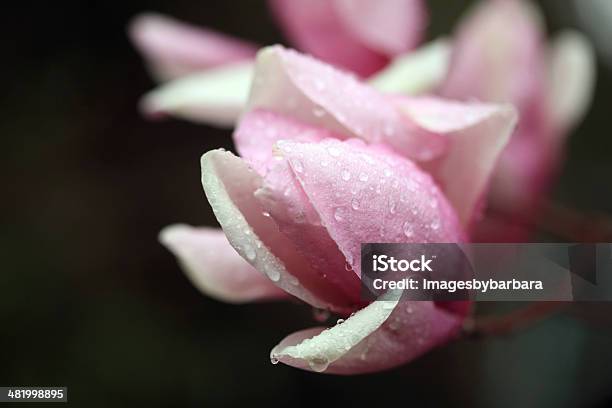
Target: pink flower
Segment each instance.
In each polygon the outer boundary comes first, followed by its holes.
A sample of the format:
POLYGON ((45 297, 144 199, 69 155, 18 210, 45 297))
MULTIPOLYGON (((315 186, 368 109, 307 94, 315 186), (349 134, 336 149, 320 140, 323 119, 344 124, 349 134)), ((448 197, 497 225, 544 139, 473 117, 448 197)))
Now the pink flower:
MULTIPOLYGON (((560 166, 565 138, 584 115, 590 102, 594 85, 595 67, 593 52, 589 43, 580 33, 568 30, 558 35, 550 46, 546 43, 542 17, 533 4, 520 0, 483 1, 462 21, 454 37, 448 74, 438 94, 455 99, 511 103, 518 108, 520 119, 518 128, 501 156, 493 178, 490 198, 492 207, 503 213, 517 215, 524 220, 534 216, 543 198, 548 192, 560 166)), ((521 241, 527 238, 527 231, 495 219, 490 219, 482 225, 477 239, 483 241, 521 241)))
MULTIPOLYGON (((252 72, 252 61, 257 49, 253 44, 206 29, 195 27, 158 14, 143 14, 134 19, 129 30, 132 41, 148 61, 153 74, 160 82, 170 81, 142 99, 142 110, 149 115, 156 116, 167 114, 221 126, 234 126, 247 98, 252 72)), ((374 2, 367 0, 269 0, 269 7, 289 39, 300 49, 320 59, 363 76, 368 76, 381 69, 395 56, 408 52, 418 44, 424 31, 427 18, 423 0, 381 0, 374 2)))
POLYGON ((437 304, 429 301, 413 302, 385 298, 369 304, 360 298, 360 244, 366 242, 459 242, 468 240, 472 224, 481 207, 489 176, 515 125, 516 113, 510 105, 453 102, 434 98, 388 97, 360 82, 356 78, 312 58, 277 46, 263 49, 257 56, 253 83, 247 106, 233 137, 241 158, 223 150, 212 150, 202 156, 202 183, 207 197, 223 230, 175 225, 162 231, 160 239, 179 259, 194 283, 207 293, 219 299, 239 303, 292 295, 311 306, 332 311, 347 319, 331 328, 317 327, 294 333, 280 342, 271 352, 272 361, 318 372, 352 374, 382 370, 403 364, 456 336, 469 307, 465 304, 437 304))

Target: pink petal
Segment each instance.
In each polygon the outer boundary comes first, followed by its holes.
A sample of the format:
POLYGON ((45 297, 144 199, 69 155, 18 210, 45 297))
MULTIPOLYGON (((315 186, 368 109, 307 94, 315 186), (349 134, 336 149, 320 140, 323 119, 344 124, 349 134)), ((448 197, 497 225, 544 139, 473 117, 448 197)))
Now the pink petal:
POLYGON ((129 34, 132 41, 148 61, 155 76, 158 80, 163 81, 224 64, 236 62, 251 58, 255 54, 257 47, 245 41, 232 38, 214 31, 193 26, 163 15, 152 13, 138 15, 131 23, 129 29, 129 34))
POLYGON ((437 180, 446 196, 453 205, 464 225, 469 226, 477 215, 480 203, 499 157, 507 143, 517 122, 517 114, 513 106, 475 103, 461 103, 426 97, 420 98, 396 98, 397 106, 415 123, 428 131, 447 135, 449 139, 449 150, 443 157, 432 162, 422 164, 437 180))
POLYGON ((443 137, 417 129, 397 111, 396 107, 386 97, 347 74, 314 59, 278 46, 265 48, 258 53, 254 81, 247 110, 266 109, 296 119, 306 124, 323 128, 346 137, 357 137, 372 143, 386 143, 409 158, 422 159, 431 159, 441 155, 446 147, 446 141, 443 137))
POLYGON ((313 206, 295 176, 293 169, 287 160, 282 160, 273 167, 265 178, 263 187, 254 194, 269 212, 278 225, 280 230, 290 241, 294 243, 298 251, 320 275, 323 279, 339 289, 347 300, 345 303, 355 307, 366 304, 361 297, 361 281, 329 234, 317 211, 313 206))
POLYGON ((456 335, 461 326, 462 318, 437 307, 434 303, 425 301, 381 300, 372 303, 343 322, 327 330, 320 328, 314 328, 295 333, 287 337, 271 351, 272 362, 279 361, 301 369, 332 374, 356 374, 372 372, 388 369, 405 363, 444 343, 456 335))
POLYGON ((301 143, 290 141, 278 142, 279 154, 287 160, 295 177, 327 232, 356 274, 360 275, 360 245, 365 242, 456 242, 464 240, 464 236, 454 211, 428 175, 411 162, 379 147, 367 146, 356 138, 343 142, 332 139, 328 139, 318 143, 301 143))
POLYGON ((368 76, 380 69, 388 62, 388 57, 365 45, 345 27, 333 0, 269 0, 270 7, 289 40, 298 48, 318 58, 342 68, 352 71, 362 76, 368 76))
POLYGON ((202 182, 205 192, 214 212, 230 243, 239 254, 258 270, 264 273, 280 288, 316 307, 345 313, 350 311, 343 302, 343 298, 339 290, 321 277, 296 250, 293 243, 280 233, 276 224, 254 196, 254 192, 262 187, 262 178, 243 161, 230 153, 222 150, 214 150, 206 153, 202 158, 202 182))
POLYGON ((246 113, 242 118, 233 136, 236 147, 241 156, 262 175, 266 174, 270 166, 274 164, 273 157, 273 146, 279 140, 293 140, 301 142, 317 142, 324 138, 340 137, 324 129, 304 124, 289 117, 269 111, 257 109, 246 113))
POLYGON ((425 31, 427 22, 427 13, 422 0, 332 0, 341 22, 352 35, 368 47, 384 55, 393 56, 408 52, 419 43, 425 31))
POLYGON ((185 272, 194 285, 205 294, 219 300, 231 303, 242 303, 261 300, 288 298, 287 294, 272 283, 267 277, 256 270, 236 253, 221 230, 207 227, 195 228, 185 225, 173 225, 164 228, 160 234, 160 242, 166 246, 178 259, 183 267, 185 272))
POLYGON ((222 127, 233 127, 236 123, 246 104, 252 79, 253 71, 252 61, 234 63, 192 74, 170 81, 160 86, 143 97, 140 104, 142 112, 150 117, 157 118, 169 115, 200 123, 210 124, 222 127))
POLYGON ((521 113, 535 104, 541 104, 543 79, 542 42, 543 25, 541 16, 532 4, 522 0, 512 1, 481 1, 461 24, 456 35, 448 78, 440 94, 446 97, 465 100, 472 98, 488 102, 510 102, 517 106, 521 113))
POLYGON ((548 61, 548 71, 547 103, 551 122, 556 130, 552 135, 564 136, 583 118, 592 100, 596 76, 596 65, 594 49, 586 37, 577 31, 566 30, 555 38, 550 50, 548 61))

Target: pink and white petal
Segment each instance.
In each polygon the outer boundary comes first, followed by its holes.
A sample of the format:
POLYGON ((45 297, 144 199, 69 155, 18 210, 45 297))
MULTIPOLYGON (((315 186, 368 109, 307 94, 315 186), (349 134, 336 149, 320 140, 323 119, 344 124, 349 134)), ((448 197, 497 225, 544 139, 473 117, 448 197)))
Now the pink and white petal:
POLYGON ((396 57, 387 67, 368 79, 369 85, 382 92, 409 95, 415 95, 431 92, 442 84, 447 74, 450 60, 451 48, 448 40, 438 39, 410 53, 396 57))
POLYGON ((553 135, 563 136, 583 118, 592 101, 596 76, 596 63, 594 50, 588 39, 582 34, 576 31, 567 30, 556 36, 550 50, 548 62, 549 73, 548 78, 547 99, 550 119, 557 132, 552 132, 553 135))
POLYGON ((221 127, 234 127, 247 102, 253 74, 253 62, 247 61, 239 63, 235 63, 193 74, 167 82, 144 96, 140 104, 142 112, 146 115, 155 118, 162 116, 169 115, 200 123, 209 124, 221 127))
POLYGON ((350 310, 343 303, 344 299, 337 288, 332 286, 320 276, 296 250, 293 243, 280 233, 276 224, 254 196, 254 192, 262 187, 262 178, 241 159, 223 150, 212 150, 202 156, 202 183, 209 202, 230 243, 239 254, 259 271, 264 273, 279 287, 315 307, 345 313, 350 310))
POLYGON ((541 97, 544 69, 542 60, 543 20, 539 12, 532 3, 522 0, 479 2, 461 23, 455 38, 448 77, 440 92, 441 95, 449 98, 466 100, 473 99, 490 102, 512 102, 521 111, 536 100, 541 97))
POLYGON ((341 22, 352 35, 368 47, 384 55, 392 57, 409 51, 420 42, 426 29, 428 17, 425 5, 422 0, 332 0, 331 2, 335 7, 341 22))
POLYGON ((385 143, 411 158, 429 158, 442 155, 446 147, 446 138, 417 131, 407 122, 387 98, 375 90, 360 82, 354 77, 312 58, 278 46, 264 48, 257 56, 254 81, 249 100, 248 110, 264 109, 288 116, 310 125, 321 127, 346 137, 356 137, 372 143, 385 143))
POLYGON ((419 126, 429 131, 446 135, 449 139, 449 149, 445 156, 432 162, 422 164, 437 180, 446 196, 453 205, 463 225, 469 227, 477 214, 480 204, 500 155, 507 144, 517 122, 517 111, 510 105, 502 105, 475 103, 462 103, 427 97, 395 99, 400 110, 419 126))
POLYGON ((388 57, 368 47, 350 31, 346 28, 333 1, 325 0, 269 0, 268 4, 287 38, 299 49, 333 65, 349 70, 363 77, 367 77, 385 66, 388 61, 388 57))
POLYGON ((241 303, 264 300, 289 298, 288 294, 276 286, 264 275, 259 272, 246 262, 230 245, 222 230, 216 228, 204 227, 196 228, 181 224, 176 224, 164 228, 160 233, 159 239, 162 244, 175 255, 192 283, 203 293, 216 299, 231 303, 241 303))
POLYGON ((355 273, 360 276, 361 272, 360 257, 361 243, 368 242, 458 242, 465 238, 454 210, 429 176, 408 160, 380 148, 368 146, 355 138, 344 142, 333 139, 328 139, 318 143, 300 143, 289 141, 278 142, 278 151, 288 162, 295 177, 331 238, 336 244, 355 273), (321 164, 324 159, 330 162, 325 166, 321 164))
POLYGON ((262 175, 266 174, 271 166, 275 164, 273 157, 273 146, 279 140, 293 140, 301 142, 317 142, 325 138, 340 137, 325 129, 305 124, 286 116, 262 109, 258 109, 248 112, 243 115, 233 136, 236 147, 240 155, 254 168, 262 175))
POLYGON ((397 294, 391 293, 365 307, 343 322, 326 330, 322 328, 314 328, 294 333, 285 339, 271 351, 271 360, 275 362, 279 361, 291 366, 311 371, 333 374, 359 374, 379 371, 399 366, 416 358, 437 346, 441 345, 456 336, 461 326, 462 318, 436 306, 433 302, 397 300, 397 294))
POLYGON ((165 81, 213 67, 252 58, 258 50, 256 46, 248 42, 230 37, 214 31, 197 27, 157 13, 144 13, 134 18, 129 27, 129 36, 134 44, 148 61, 153 74, 158 81, 165 81))
MULTIPOLYGON (((296 248, 300 253, 320 275, 324 279, 340 289, 350 305, 362 306, 366 303, 361 296, 361 282, 358 274, 354 272, 345 257, 329 234, 323 222, 296 178, 292 167, 287 160, 281 160, 269 171, 264 180, 264 185, 255 193, 256 197, 268 211, 279 227, 280 231, 296 244, 296 248)), ((321 161, 322 165, 328 166, 329 162, 321 161)), ((295 161, 294 166, 301 165, 295 161)))

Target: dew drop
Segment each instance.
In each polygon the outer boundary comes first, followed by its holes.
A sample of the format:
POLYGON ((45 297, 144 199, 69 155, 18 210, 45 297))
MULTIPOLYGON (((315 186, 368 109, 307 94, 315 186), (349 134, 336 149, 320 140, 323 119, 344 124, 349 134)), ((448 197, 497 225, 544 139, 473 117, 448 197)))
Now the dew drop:
POLYGON ((368 174, 364 172, 363 172, 359 174, 359 180, 362 182, 366 182, 368 179, 368 174))
POLYGON ((316 372, 321 372, 325 371, 328 367, 329 366, 329 362, 327 358, 321 357, 317 357, 310 360, 309 361, 309 365, 312 370, 316 372))
POLYGON ((314 107, 312 111, 314 116, 318 118, 324 117, 326 113, 324 109, 320 107, 314 107))
POLYGON ((275 268, 271 266, 266 266, 268 267, 265 267, 264 271, 269 278, 271 280, 274 282, 278 282, 280 279, 280 272, 275 268))
POLYGON ((434 230, 438 230, 440 226, 440 221, 437 219, 435 219, 431 222, 430 227, 430 228, 434 230))
POLYGON ((340 222, 346 219, 346 209, 343 207, 337 207, 334 213, 334 217, 336 221, 340 222))
POLYGON ((351 177, 351 173, 348 170, 344 169, 346 170, 342 170, 341 175, 342 180, 347 181, 349 181, 351 177))
POLYGON ((271 363, 274 365, 278 364, 279 363, 279 359, 273 355, 271 355, 270 358, 271 363))
POLYGON ((390 199, 389 202, 389 210, 391 214, 395 214, 396 212, 396 202, 392 199, 390 199))
POLYGON ((298 278, 292 275, 289 275, 288 279, 289 283, 293 285, 294 286, 298 286, 300 283, 298 278))
POLYGON ((250 261, 254 261, 256 258, 256 253, 253 247, 249 244, 245 244, 243 248, 243 250, 247 259, 250 261))
POLYGON ((338 147, 330 146, 332 147, 328 147, 327 152, 333 157, 339 157, 341 153, 340 149, 336 148, 338 147))
POLYGON ((345 270, 348 271, 352 271, 353 269, 353 268, 351 264, 352 263, 346 262, 345 263, 345 270))
POLYGON ((340 324, 344 323, 345 319, 340 318, 340 319, 337 320, 336 324, 340 324))
POLYGON ((301 161, 297 159, 293 159, 291 162, 293 168, 296 172, 301 173, 304 171, 303 165, 301 161))
POLYGON ((359 200, 357 198, 353 198, 351 201, 351 206, 353 210, 358 210, 360 205, 359 200))
POLYGON ((271 216, 269 212, 265 211, 263 211, 262 214, 264 217, 269 217, 271 216))
POLYGON ((409 238, 413 236, 414 234, 414 233, 411 221, 406 221, 405 223, 404 221, 403 227, 402 227, 404 235, 409 238))

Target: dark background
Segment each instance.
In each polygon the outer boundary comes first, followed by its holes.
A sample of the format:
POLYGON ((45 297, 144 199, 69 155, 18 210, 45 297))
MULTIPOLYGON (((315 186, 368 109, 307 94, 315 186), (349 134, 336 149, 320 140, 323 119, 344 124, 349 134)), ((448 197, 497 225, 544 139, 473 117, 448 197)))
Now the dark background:
MULTIPOLYGON (((199 158, 204 151, 219 147, 232 148, 229 132, 177 121, 150 123, 140 117, 136 109, 139 96, 154 86, 124 32, 129 19, 142 10, 158 11, 263 43, 283 42, 262 1, 142 1, 116 2, 8 2, 0 18, 0 49, 3 55, 1 143, 0 318, 0 385, 68 385, 71 406, 235 406, 253 404, 305 406, 332 403, 348 406, 437 406, 443 403, 488 406, 604 406, 612 401, 612 361, 610 312, 584 314, 577 318, 559 316, 512 338, 458 341, 397 370, 368 376, 338 377, 307 373, 269 362, 268 351, 287 334, 314 324, 309 308, 295 304, 224 305, 200 295, 180 271, 173 257, 156 240, 162 226, 179 221, 197 225, 216 225, 199 183, 199 158)), ((558 200, 583 210, 601 210, 611 213, 612 138, 609 133, 612 72, 600 63, 597 95, 587 120, 570 138, 567 163, 555 194, 558 200)), ((448 32, 468 2, 433 0, 430 36, 448 32)), ((567 1, 550 0, 543 3, 551 30, 575 23, 567 1)))

